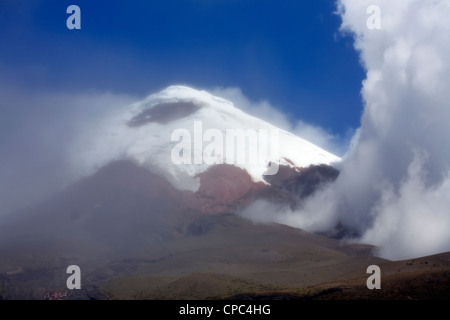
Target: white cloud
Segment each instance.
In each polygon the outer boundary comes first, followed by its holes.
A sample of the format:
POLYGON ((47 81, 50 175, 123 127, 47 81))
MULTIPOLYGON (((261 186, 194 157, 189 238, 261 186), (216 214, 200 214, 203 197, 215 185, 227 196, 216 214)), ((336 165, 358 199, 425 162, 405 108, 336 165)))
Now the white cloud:
POLYGON ((293 210, 288 206, 274 204, 264 200, 258 200, 253 203, 240 212, 240 215, 257 223, 268 223, 272 222, 289 225, 293 227, 300 228, 309 231, 325 231, 334 228, 338 222, 335 212, 336 200, 336 193, 331 187, 320 192, 314 193, 308 200, 301 209, 293 210))
POLYGON ((358 139, 343 165, 342 172, 337 182, 341 191, 342 204, 338 213, 343 221, 363 234, 362 241, 380 245, 380 255, 391 258, 401 258, 450 250, 450 240, 442 231, 443 226, 450 229, 450 213, 448 207, 447 177, 450 166, 450 141, 446 138, 450 133, 450 94, 448 89, 450 85, 450 43, 448 39, 450 24, 447 18, 450 14, 450 5, 449 1, 387 0, 375 1, 381 8, 382 30, 370 30, 363 25, 367 16, 364 10, 374 1, 340 0, 339 4, 343 21, 341 28, 355 35, 355 46, 360 52, 361 59, 367 70, 367 79, 363 82, 362 94, 365 101, 365 107, 358 139), (429 155, 418 160, 417 152, 429 155))
POLYGON ((301 137, 322 148, 339 156, 342 156, 349 146, 349 142, 354 132, 350 129, 346 132, 345 136, 340 136, 332 134, 321 127, 309 124, 299 119, 291 130, 291 132, 301 137))
POLYGON ((450 172, 448 172, 446 179, 437 185, 430 187, 425 186, 426 172, 422 166, 426 159, 423 155, 417 153, 409 168, 407 177, 401 184, 396 193, 390 185, 383 192, 379 204, 373 208, 374 223, 364 234, 360 241, 379 246, 379 254, 387 258, 396 259, 424 256, 450 250, 450 233, 448 232, 450 224, 450 216, 449 212, 450 204, 450 172))

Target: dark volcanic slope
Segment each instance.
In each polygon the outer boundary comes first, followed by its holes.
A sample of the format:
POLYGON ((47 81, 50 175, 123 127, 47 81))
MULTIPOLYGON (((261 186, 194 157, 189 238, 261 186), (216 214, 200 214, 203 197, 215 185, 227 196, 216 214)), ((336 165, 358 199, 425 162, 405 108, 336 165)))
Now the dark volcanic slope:
POLYGON ((165 180, 129 162, 120 161, 111 164, 101 169, 94 175, 79 182, 36 208, 30 209, 23 213, 2 232, 2 238, 24 235, 47 237, 55 239, 76 239, 81 241, 85 240, 94 243, 102 242, 112 247, 116 250, 122 247, 129 249, 140 244, 153 243, 157 233, 159 238, 171 237, 178 227, 177 223, 184 220, 182 215, 186 213, 181 202, 182 196, 181 192, 175 189, 165 180))
POLYGON ((18 214, 7 223, 0 226, 0 237, 10 245, 19 238, 28 237, 42 237, 55 240, 89 242, 104 246, 116 252, 138 250, 183 235, 187 226, 196 218, 203 215, 234 212, 239 206, 248 202, 263 185, 254 183, 246 172, 236 167, 228 165, 219 165, 200 175, 201 187, 197 193, 177 190, 163 178, 129 161, 118 161, 105 166, 93 175, 80 181, 41 205, 18 214))
POLYGON ((183 236, 191 222, 200 216, 213 214, 234 213, 237 209, 250 203, 255 199, 262 197, 277 201, 289 202, 302 197, 297 194, 306 181, 310 181, 312 176, 322 179, 317 168, 308 168, 288 179, 276 178, 278 184, 271 186, 253 182, 250 176, 243 170, 234 166, 225 164, 214 166, 199 175, 201 184, 197 193, 177 190, 163 178, 129 161, 116 161, 104 167, 93 175, 82 180, 40 205, 15 215, 10 221, 0 226, 0 239, 9 246, 23 241, 24 237, 62 242, 69 241, 73 244, 87 242, 119 254, 145 249, 150 245, 154 248, 166 240, 183 236), (286 180, 287 191, 279 184, 286 180))
POLYGON ((450 253, 443 253, 436 255, 428 256, 414 259, 399 261, 387 261, 379 263, 381 271, 381 289, 377 290, 368 290, 366 284, 368 275, 361 271, 350 273, 346 276, 341 277, 338 281, 326 282, 317 285, 294 289, 275 290, 263 292, 242 294, 226 297, 230 299, 258 299, 317 300, 450 300, 450 253))
POLYGON ((368 265, 385 261, 370 256, 371 248, 360 246, 343 246, 336 240, 280 225, 256 225, 235 215, 222 215, 204 216, 193 223, 192 233, 183 238, 174 239, 165 243, 166 248, 171 254, 157 261, 144 262, 142 258, 116 262, 106 266, 100 273, 104 273, 112 267, 124 270, 120 275, 102 283, 101 288, 113 298, 124 299, 191 299, 222 298, 235 294, 276 290, 296 289, 319 283, 349 278, 349 274, 364 272, 368 265))
POLYGON ((197 193, 175 190, 166 180, 128 161, 117 161, 103 168, 93 175, 80 181, 41 205, 24 211, 0 227, 0 296, 4 298, 39 298, 62 295, 68 298, 109 297, 137 298, 137 290, 144 297, 187 298, 227 295, 252 288, 279 288, 308 285, 337 278, 352 268, 359 269, 372 259, 367 248, 341 247, 338 241, 281 225, 255 225, 232 214, 237 208, 270 191, 270 186, 253 182, 245 171, 229 165, 217 166, 200 175, 201 187, 197 193), (83 271, 84 294, 72 297, 65 290, 66 268, 73 263, 79 265, 83 271), (209 291, 194 282, 194 278, 205 284, 211 280, 218 292, 209 291), (216 281, 217 276, 223 285, 219 291, 216 281), (178 290, 172 290, 174 282, 178 290))
POLYGON ((426 281, 435 284, 428 292, 435 288, 447 291, 449 265, 447 260, 438 258, 408 262, 389 262, 372 256, 370 246, 344 245, 338 240, 277 224, 264 225, 254 224, 235 215, 236 209, 262 196, 275 201, 294 202, 302 200, 305 181, 313 181, 318 186, 337 174, 328 168, 311 167, 305 170, 285 172, 286 176, 273 177, 278 181, 272 186, 253 182, 245 171, 229 165, 216 166, 198 176, 202 185, 197 193, 174 189, 166 180, 128 161, 117 161, 103 168, 93 175, 80 181, 41 205, 21 212, 0 226, 0 299, 106 299, 111 298, 142 299, 179 299, 279 297, 302 298, 343 298, 370 295, 365 287, 367 265, 380 264, 384 273, 384 284, 395 297, 395 286, 423 288, 426 281), (66 268, 73 264, 80 266, 82 273, 82 290, 70 291, 66 289, 66 268), (441 287, 437 285, 440 280, 444 281, 441 287))

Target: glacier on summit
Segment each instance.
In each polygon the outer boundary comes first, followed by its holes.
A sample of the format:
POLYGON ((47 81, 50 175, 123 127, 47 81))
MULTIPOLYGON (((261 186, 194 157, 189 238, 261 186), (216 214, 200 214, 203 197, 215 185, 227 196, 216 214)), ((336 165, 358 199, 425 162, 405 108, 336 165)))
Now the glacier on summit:
MULTIPOLYGON (((163 176, 175 187, 181 190, 197 191, 199 187, 198 175, 216 163, 209 161, 176 164, 173 160, 174 148, 180 145, 180 136, 173 135, 178 131, 188 133, 194 140, 200 137, 201 141, 181 141, 193 147, 189 150, 194 158, 201 159, 212 140, 207 134, 211 132, 225 136, 232 130, 244 132, 251 130, 258 132, 276 132, 276 140, 272 139, 270 149, 276 144, 276 152, 265 152, 258 154, 264 157, 263 161, 237 161, 228 154, 220 155, 223 162, 237 166, 247 171, 255 182, 264 182, 263 177, 270 165, 279 164, 298 168, 316 164, 332 164, 340 161, 340 158, 297 136, 276 127, 258 118, 247 114, 239 109, 231 102, 204 91, 197 90, 184 86, 171 86, 138 102, 114 112, 107 117, 93 130, 79 139, 74 150, 77 168, 81 166, 84 174, 88 175, 111 161, 119 159, 131 159, 138 164, 163 176)), ((247 139, 246 152, 265 150, 269 147, 263 145, 269 139, 247 139)), ((218 145, 225 146, 228 141, 223 141, 218 145)), ((183 149, 181 153, 188 152, 183 149)))

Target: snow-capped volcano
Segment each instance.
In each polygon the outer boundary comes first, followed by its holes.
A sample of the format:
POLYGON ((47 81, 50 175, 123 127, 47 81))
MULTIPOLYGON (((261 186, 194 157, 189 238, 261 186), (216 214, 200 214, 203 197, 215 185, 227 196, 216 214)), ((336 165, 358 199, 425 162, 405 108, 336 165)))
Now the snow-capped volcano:
POLYGON ((171 86, 160 92, 149 96, 143 100, 120 110, 99 124, 95 132, 87 140, 79 141, 78 145, 83 147, 77 150, 77 166, 83 165, 87 174, 114 160, 121 159, 132 159, 140 165, 152 171, 156 171, 166 177, 172 185, 181 190, 197 191, 200 186, 198 175, 216 164, 231 164, 247 171, 255 182, 264 181, 263 176, 276 173, 278 165, 282 165, 300 168, 321 164, 329 165, 341 159, 303 139, 240 110, 231 102, 203 91, 199 91, 185 86, 171 86))
MULTIPOLYGON (((250 271, 259 277, 272 278, 265 270, 272 268, 274 273, 287 272, 290 286, 292 275, 306 261, 330 261, 339 257, 347 261, 348 254, 341 250, 337 240, 311 234, 276 224, 264 225, 249 222, 241 211, 260 200, 277 205, 300 209, 307 197, 337 178, 339 171, 327 165, 340 159, 302 139, 241 111, 230 102, 205 92, 175 85, 134 104, 113 112, 96 126, 95 131, 86 131, 73 154, 74 166, 84 166, 86 176, 79 179, 40 204, 25 209, 0 222, 0 257, 0 286, 0 295, 8 297, 42 297, 46 291, 57 292, 66 285, 66 268, 75 263, 95 286, 108 282, 115 289, 115 279, 146 274, 167 279, 180 275, 233 273, 240 277, 250 271), (235 148, 228 148, 230 133, 240 129, 244 134, 241 142, 232 135, 235 148), (239 143, 249 158, 239 163, 239 143), (260 161, 249 161, 256 152, 260 161), (270 172, 277 164, 279 171, 270 172)), ((86 297, 98 297, 97 288, 87 289, 86 297)), ((140 290, 130 285, 132 292, 140 290)), ((314 269, 310 274, 315 279, 314 269)))

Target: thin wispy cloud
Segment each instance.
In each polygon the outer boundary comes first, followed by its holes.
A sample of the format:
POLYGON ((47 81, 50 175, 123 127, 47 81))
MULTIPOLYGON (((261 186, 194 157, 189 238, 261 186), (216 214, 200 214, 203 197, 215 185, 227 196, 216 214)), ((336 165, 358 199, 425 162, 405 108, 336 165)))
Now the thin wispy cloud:
POLYGON ((236 106, 252 115, 262 119, 270 123, 299 136, 322 148, 339 156, 342 156, 348 148, 353 132, 353 128, 348 128, 347 133, 343 136, 331 132, 325 128, 318 125, 310 124, 303 120, 293 119, 285 112, 279 106, 275 105, 267 100, 253 101, 245 96, 240 88, 232 87, 234 88, 214 88, 211 92, 215 95, 225 98, 233 102, 236 106))

